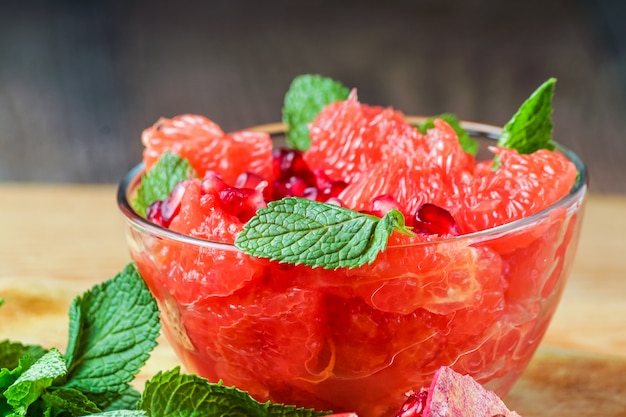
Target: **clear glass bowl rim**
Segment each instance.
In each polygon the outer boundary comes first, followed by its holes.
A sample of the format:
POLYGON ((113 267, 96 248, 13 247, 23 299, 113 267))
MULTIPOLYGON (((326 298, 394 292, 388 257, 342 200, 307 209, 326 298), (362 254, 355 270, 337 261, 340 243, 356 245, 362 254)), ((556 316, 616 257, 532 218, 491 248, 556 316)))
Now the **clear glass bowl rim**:
MULTIPOLYGON (((532 215, 492 228, 455 237, 416 243, 410 245, 423 245, 444 244, 449 241, 458 242, 464 240, 469 240, 473 243, 494 239, 548 218, 553 210, 560 207, 564 207, 568 210, 576 209, 581 204, 588 186, 588 175, 586 166, 580 158, 572 151, 557 142, 556 147, 563 154, 574 164, 578 172, 578 177, 569 193, 545 209, 532 215)), ((134 190, 140 180, 144 170, 144 163, 139 163, 126 174, 118 185, 117 194, 117 201, 119 209, 130 226, 139 231, 186 244, 216 249, 239 251, 235 245, 204 240, 181 234, 150 222, 135 212, 130 204, 130 190, 134 190)), ((490 139, 497 139, 501 133, 501 128, 493 125, 466 121, 461 121, 461 126, 474 136, 483 136, 490 139)), ((282 123, 271 123, 248 128, 245 130, 261 131, 272 135, 275 134, 284 133, 286 126, 282 123)), ((422 116, 407 116, 406 119, 410 124, 417 125, 427 118, 422 116)), ((388 249, 395 247, 389 244, 388 249)))

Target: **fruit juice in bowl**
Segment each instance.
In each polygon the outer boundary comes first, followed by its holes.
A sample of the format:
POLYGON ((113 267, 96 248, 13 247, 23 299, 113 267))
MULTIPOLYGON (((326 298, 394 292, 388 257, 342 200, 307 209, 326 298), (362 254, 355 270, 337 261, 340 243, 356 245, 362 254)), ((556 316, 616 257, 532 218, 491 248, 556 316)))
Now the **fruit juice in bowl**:
POLYGON ((547 82, 532 95, 503 129, 472 123, 459 123, 450 114, 428 119, 409 118, 396 110, 360 104, 354 94, 331 80, 316 76, 298 77, 285 98, 285 123, 226 134, 207 117, 187 115, 161 120, 144 132, 144 161, 121 182, 117 200, 127 221, 126 235, 133 260, 160 305, 164 332, 188 370, 249 392, 254 398, 324 410, 355 411, 361 416, 393 416, 409 393, 427 385, 442 365, 471 376, 501 396, 507 393, 532 357, 557 306, 575 255, 587 184, 585 167, 575 154, 551 142, 550 105, 554 81, 547 82), (481 140, 489 143, 487 160, 476 157, 481 140), (315 109, 295 106, 296 97, 306 95, 315 109), (288 148, 275 148, 272 143, 286 143, 288 148), (541 147, 531 143, 540 136, 541 147))

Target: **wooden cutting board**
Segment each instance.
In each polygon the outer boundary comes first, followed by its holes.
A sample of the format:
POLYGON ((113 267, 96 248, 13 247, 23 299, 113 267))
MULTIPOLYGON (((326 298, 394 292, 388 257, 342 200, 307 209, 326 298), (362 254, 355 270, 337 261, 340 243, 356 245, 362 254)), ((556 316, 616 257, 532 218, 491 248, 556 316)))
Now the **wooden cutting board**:
POLYGON ((569 351, 540 348, 528 367, 509 395, 505 399, 506 404, 524 417, 578 417, 587 416, 610 417, 626 416, 626 360, 620 357, 590 355, 569 351))

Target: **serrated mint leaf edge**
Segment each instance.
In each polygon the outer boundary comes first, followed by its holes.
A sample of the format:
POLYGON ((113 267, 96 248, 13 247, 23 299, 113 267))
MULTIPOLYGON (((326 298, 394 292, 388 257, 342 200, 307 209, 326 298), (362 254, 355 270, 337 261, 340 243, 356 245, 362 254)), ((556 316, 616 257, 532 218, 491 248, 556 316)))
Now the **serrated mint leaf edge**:
POLYGON ((253 398, 246 392, 234 387, 225 386, 221 383, 212 383, 205 379, 196 375, 180 373, 180 366, 171 370, 159 372, 147 381, 143 397, 137 408, 147 411, 153 417, 158 417, 171 415, 202 416, 208 415, 233 416, 247 415, 251 417, 258 416, 277 416, 310 417, 328 415, 330 412, 266 402, 261 403, 253 398))
POLYGON ((81 329, 70 334, 68 354, 66 360, 70 369, 65 387, 77 389, 84 392, 100 393, 121 390, 131 381, 145 363, 156 343, 156 339, 160 331, 157 305, 149 290, 132 262, 113 278, 93 287, 72 303, 85 306, 77 307, 83 312, 77 317, 83 323, 72 323, 69 329, 81 329))
MULTIPOLYGON (((504 126, 496 146, 515 149, 520 153, 524 153, 528 154, 540 149, 547 149, 552 150, 556 147, 552 139, 553 124, 551 118, 553 110, 552 102, 557 79, 552 77, 543 83, 524 101, 516 112, 504 126), (529 139, 526 135, 530 127, 539 123, 544 128, 529 139), (537 135, 543 136, 542 140, 537 140, 537 135), (520 140, 521 135, 525 137, 525 140, 520 140), (537 116, 543 116, 537 120, 537 116)), ((499 164, 495 163, 494 168, 499 164)))
POLYGON ((394 230, 411 235, 411 231, 404 223, 404 216, 397 210, 392 210, 381 218, 334 205, 295 197, 291 197, 269 203, 267 207, 258 211, 256 215, 247 222, 235 241, 235 246, 249 255, 296 265, 303 265, 328 269, 353 268, 372 263, 381 251, 386 249, 389 237, 394 230), (308 233, 315 234, 314 239, 307 243, 306 238, 308 233), (324 239, 326 234, 330 234, 330 239, 324 239), (327 214, 331 216, 324 223, 327 214))
POLYGON ((89 392, 83 393, 93 402, 103 411, 123 409, 136 409, 137 404, 141 398, 141 394, 132 385, 128 384, 120 391, 110 391, 102 393, 95 393, 89 392))
POLYGON ((375 240, 378 218, 329 204, 321 203, 299 198, 287 198, 270 203, 267 208, 260 210, 254 218, 250 220, 238 238, 241 247, 257 255, 289 263, 332 268, 340 267, 342 262, 352 264, 361 256, 368 253, 368 249, 375 240))

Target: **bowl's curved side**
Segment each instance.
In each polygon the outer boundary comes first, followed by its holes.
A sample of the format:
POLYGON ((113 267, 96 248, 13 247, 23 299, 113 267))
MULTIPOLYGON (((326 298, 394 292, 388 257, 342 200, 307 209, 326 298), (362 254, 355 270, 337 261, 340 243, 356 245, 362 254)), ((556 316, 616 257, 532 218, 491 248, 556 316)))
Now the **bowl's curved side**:
MULTIPOLYGON (((166 336, 187 368, 209 379, 242 388, 261 401, 270 400, 320 409, 355 411, 364 417, 392 415, 405 400, 405 392, 427 386, 435 371, 444 365, 471 376, 501 396, 506 394, 531 359, 557 307, 571 269, 579 237, 588 178, 584 165, 573 152, 560 147, 580 171, 577 181, 568 194, 541 213, 493 229, 456 238, 388 248, 372 264, 352 269, 328 270, 289 265, 252 258, 230 245, 195 239, 152 224, 134 212, 130 203, 143 171, 142 164, 130 171, 118 187, 118 204, 126 222, 126 234, 131 256, 158 302, 166 336)), ((478 124, 468 124, 492 139, 498 130, 478 124)), ((258 127, 268 132, 281 132, 284 125, 274 124, 258 127)))

